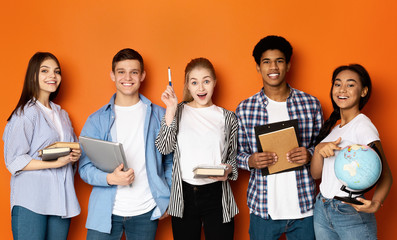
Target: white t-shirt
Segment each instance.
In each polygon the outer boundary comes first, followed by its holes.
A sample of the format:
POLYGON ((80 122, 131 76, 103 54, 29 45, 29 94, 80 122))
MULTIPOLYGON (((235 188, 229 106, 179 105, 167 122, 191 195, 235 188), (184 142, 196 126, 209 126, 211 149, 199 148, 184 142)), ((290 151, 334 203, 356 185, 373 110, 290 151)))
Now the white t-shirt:
POLYGON ((225 143, 225 122, 222 108, 213 105, 209 107, 201 108, 194 108, 186 105, 184 106, 179 126, 179 130, 177 140, 180 152, 180 162, 182 173, 182 180, 194 185, 202 185, 215 182, 216 181, 208 178, 198 179, 194 179, 193 168, 202 164, 217 165, 221 164, 221 158, 225 143))
POLYGON ((52 109, 45 107, 41 102, 37 101, 36 102, 38 105, 45 113, 52 122, 52 123, 54 126, 60 137, 60 141, 63 141, 64 137, 64 134, 60 118, 59 112, 56 111, 52 109))
MULTIPOLYGON (((372 142, 379 140, 379 136, 378 132, 376 128, 368 117, 363 114, 359 114, 352 120, 341 128, 338 124, 330 133, 322 142, 331 142, 335 141, 341 136, 341 142, 338 146, 343 148, 350 145, 355 144, 367 145, 372 142)), ((320 191, 323 196, 330 199, 336 196, 344 197, 349 195, 348 194, 340 190, 342 185, 336 177, 334 170, 334 165, 335 159, 339 152, 340 151, 335 151, 335 155, 324 159, 322 174, 322 178, 320 186, 320 191)))
MULTIPOLYGON (((290 219, 298 219, 313 215, 313 209, 307 212, 302 214, 300 210, 295 170, 287 172, 269 175, 267 177, 268 212, 273 220, 290 219)), ((271 123, 290 120, 287 107, 286 102, 277 102, 268 98, 267 110, 269 114, 268 123, 271 123)))
POLYGON ((138 103, 132 106, 124 107, 115 105, 115 120, 117 135, 117 141, 123 144, 124 151, 126 156, 126 160, 128 167, 134 169, 135 178, 131 186, 118 186, 112 213, 119 216, 135 216, 143 214, 153 209, 156 205, 156 204, 151 193, 147 175, 145 161, 144 127, 146 111, 146 105, 139 101, 138 103))

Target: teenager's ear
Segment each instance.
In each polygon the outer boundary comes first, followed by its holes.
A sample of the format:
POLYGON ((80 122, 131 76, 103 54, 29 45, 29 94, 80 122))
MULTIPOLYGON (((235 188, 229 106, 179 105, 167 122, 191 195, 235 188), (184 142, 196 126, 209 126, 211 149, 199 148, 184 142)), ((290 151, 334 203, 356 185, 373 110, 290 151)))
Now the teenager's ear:
POLYGON ((361 97, 365 97, 367 95, 368 91, 368 87, 364 87, 361 92, 361 97))
POLYGON ((140 82, 143 82, 146 76, 146 71, 143 71, 141 77, 140 82))
POLYGON ((291 64, 291 62, 288 62, 287 67, 287 72, 289 72, 291 64))
POLYGON ((115 76, 113 71, 110 71, 110 77, 113 82, 115 82, 115 76))
POLYGON ((256 69, 259 74, 260 72, 260 67, 257 63, 256 65, 256 69))

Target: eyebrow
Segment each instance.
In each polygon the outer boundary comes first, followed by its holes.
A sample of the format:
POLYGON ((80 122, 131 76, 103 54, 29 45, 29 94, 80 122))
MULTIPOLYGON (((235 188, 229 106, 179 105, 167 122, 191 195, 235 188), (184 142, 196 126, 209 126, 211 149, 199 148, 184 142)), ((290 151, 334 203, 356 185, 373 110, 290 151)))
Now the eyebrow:
MULTIPOLYGON (((41 66, 39 67, 41 68, 51 68, 49 66, 43 65, 41 66)), ((55 69, 60 69, 60 67, 56 67, 55 69)))
MULTIPOLYGON (((121 70, 128 70, 124 68, 117 68, 115 69, 116 71, 121 70)), ((133 71, 140 71, 140 69, 130 69, 133 71)))
MULTIPOLYGON (((280 57, 275 59, 276 60, 281 60, 279 59, 284 60, 286 59, 284 57, 280 57)), ((271 60, 271 58, 263 58, 262 61, 265 60, 271 60)))
MULTIPOLYGON (((345 81, 358 82, 354 79, 348 79, 345 81)), ((336 81, 342 81, 342 80, 338 78, 336 79, 334 80, 336 81)))
MULTIPOLYGON (((207 78, 211 78, 211 79, 213 78, 209 75, 205 76, 204 75, 203 79, 207 78)), ((188 80, 197 80, 197 78, 192 77, 188 80)))

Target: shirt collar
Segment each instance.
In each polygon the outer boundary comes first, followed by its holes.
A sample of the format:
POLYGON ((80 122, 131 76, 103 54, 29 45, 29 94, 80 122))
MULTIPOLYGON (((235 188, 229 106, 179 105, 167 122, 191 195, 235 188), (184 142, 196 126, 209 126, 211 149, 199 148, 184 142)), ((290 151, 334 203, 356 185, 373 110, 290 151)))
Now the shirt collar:
MULTIPOLYGON (((259 98, 260 102, 264 103, 265 107, 267 106, 269 101, 268 102, 268 97, 266 96, 264 92, 264 88, 263 87, 259 93, 259 98)), ((289 99, 293 99, 293 98, 295 94, 295 89, 293 88, 287 83, 288 88, 289 86, 290 92, 288 97, 287 98, 287 102, 289 99)))
MULTIPOLYGON (((116 94, 115 92, 111 98, 109 102, 106 107, 106 111, 107 110, 110 108, 112 110, 114 109, 116 94)), ((139 94, 139 97, 142 102, 146 105, 151 105, 151 101, 147 98, 141 94, 139 94)))

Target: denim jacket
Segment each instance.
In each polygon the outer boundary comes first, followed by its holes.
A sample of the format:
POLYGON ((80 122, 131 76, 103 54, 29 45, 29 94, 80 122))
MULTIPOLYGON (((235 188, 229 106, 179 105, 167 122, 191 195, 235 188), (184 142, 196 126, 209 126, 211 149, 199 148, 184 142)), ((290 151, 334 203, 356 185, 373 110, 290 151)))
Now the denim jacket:
MULTIPOLYGON (((164 108, 151 103, 146 97, 140 94, 140 99, 147 107, 145 119, 144 130, 145 151, 146 159, 146 169, 151 192, 154 199, 157 205, 150 219, 154 220, 160 218, 166 210, 169 204, 172 166, 172 155, 163 156, 155 146, 155 139, 159 131, 162 118, 165 112, 164 108)), ((112 221, 111 218, 117 187, 108 185, 106 178, 108 173, 102 171, 95 167, 83 151, 80 161, 79 170, 80 177, 87 183, 93 186, 89 201, 87 222, 86 223, 86 228, 95 230, 101 232, 110 233, 112 221)), ((114 94, 109 103, 91 115, 87 120, 80 135, 108 141, 116 140, 115 114, 114 105, 116 94, 114 94)))

